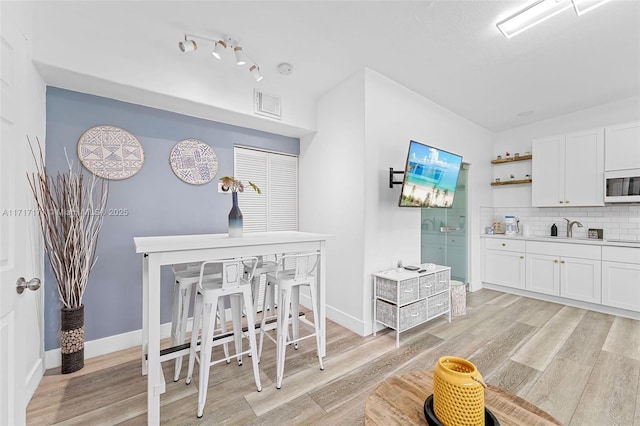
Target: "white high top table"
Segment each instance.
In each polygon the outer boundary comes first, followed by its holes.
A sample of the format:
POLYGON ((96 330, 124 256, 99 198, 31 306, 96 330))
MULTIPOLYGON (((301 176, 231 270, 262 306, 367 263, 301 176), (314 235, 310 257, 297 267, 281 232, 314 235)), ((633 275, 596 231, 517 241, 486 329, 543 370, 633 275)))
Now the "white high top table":
POLYGON ((160 425, 160 395, 165 392, 165 383, 160 361, 160 300, 161 266, 175 264, 222 258, 232 258, 317 250, 321 254, 317 272, 318 318, 320 325, 320 356, 325 356, 325 281, 326 267, 325 244, 332 235, 293 231, 246 233, 243 237, 231 238, 226 234, 187 235, 144 237, 134 237, 136 252, 143 254, 143 331, 142 354, 142 373, 147 376, 148 425, 160 425))

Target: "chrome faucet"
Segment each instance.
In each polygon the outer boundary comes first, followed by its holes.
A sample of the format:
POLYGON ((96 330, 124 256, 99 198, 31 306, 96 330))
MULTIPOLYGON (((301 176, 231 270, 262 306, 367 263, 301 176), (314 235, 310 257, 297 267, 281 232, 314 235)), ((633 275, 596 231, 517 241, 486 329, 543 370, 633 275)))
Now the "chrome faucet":
POLYGON ((570 221, 569 219, 565 218, 563 219, 567 221, 567 229, 566 234, 567 238, 571 238, 572 236, 572 230, 574 225, 576 225, 579 227, 583 227, 583 225, 578 221, 570 221))

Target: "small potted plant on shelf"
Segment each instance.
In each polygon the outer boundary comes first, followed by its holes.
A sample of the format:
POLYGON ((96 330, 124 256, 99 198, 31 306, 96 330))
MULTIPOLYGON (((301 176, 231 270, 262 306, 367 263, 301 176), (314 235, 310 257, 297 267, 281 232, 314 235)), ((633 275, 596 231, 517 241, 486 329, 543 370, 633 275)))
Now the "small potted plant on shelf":
POLYGON ((84 307, 82 299, 87 285, 90 273, 96 261, 96 250, 99 233, 102 225, 108 194, 108 187, 106 181, 93 175, 90 179, 84 176, 78 165, 76 169, 67 157, 68 171, 58 172, 54 179, 47 171, 40 143, 37 139, 39 152, 37 156, 29 142, 37 170, 27 176, 39 213, 39 220, 44 246, 57 287, 61 307, 61 321, 60 344, 62 357, 61 372, 65 374, 80 370, 84 365, 84 307))

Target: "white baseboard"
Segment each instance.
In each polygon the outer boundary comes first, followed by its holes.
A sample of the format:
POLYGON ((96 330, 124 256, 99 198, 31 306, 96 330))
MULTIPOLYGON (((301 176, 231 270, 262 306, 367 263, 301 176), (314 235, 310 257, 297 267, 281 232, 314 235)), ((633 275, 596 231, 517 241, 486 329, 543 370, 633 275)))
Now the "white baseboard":
MULTIPOLYGON (((85 359, 88 359, 125 349, 141 345, 142 339, 142 329, 90 341, 85 342, 84 348, 84 352, 85 359)), ((61 367, 61 352, 58 347, 57 349, 49 350, 45 352, 45 363, 46 369, 61 367)), ((166 338, 171 336, 171 323, 161 324, 160 332, 161 338, 166 338)), ((192 327, 192 318, 188 318, 187 331, 191 331, 192 327)))
POLYGON ((26 376, 25 386, 26 388, 26 393, 25 400, 29 401, 33 395, 44 374, 45 369, 44 368, 43 360, 41 357, 32 368, 30 372, 26 376))
MULTIPOLYGON (((90 341, 85 342, 84 349, 85 360, 118 351, 141 345, 142 339, 142 329, 90 341)), ((326 313, 327 318, 352 331, 364 337, 365 329, 363 321, 334 308, 330 306, 326 306, 326 313)), ((44 359, 46 369, 61 367, 61 350, 58 348, 46 351, 44 359)), ((160 332, 161 338, 166 338, 171 336, 171 323, 161 324, 160 332)), ((303 306, 307 307, 311 306, 310 299, 306 294, 300 294, 300 302, 303 306)), ((188 318, 187 331, 190 332, 192 328, 192 318, 188 318)), ((230 312, 227 312, 227 318, 231 318, 230 312)))

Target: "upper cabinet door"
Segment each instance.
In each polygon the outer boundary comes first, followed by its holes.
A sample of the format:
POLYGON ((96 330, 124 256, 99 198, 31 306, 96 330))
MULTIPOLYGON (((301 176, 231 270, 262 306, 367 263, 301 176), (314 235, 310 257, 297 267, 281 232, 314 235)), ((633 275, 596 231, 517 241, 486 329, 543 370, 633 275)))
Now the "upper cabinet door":
POLYGON ((604 128, 587 131, 574 133, 566 135, 565 144, 565 195, 564 206, 604 206, 604 197, 603 193, 604 187, 604 128))
POLYGON ((605 171, 613 171, 631 169, 640 169, 640 122, 632 122, 606 127, 605 132, 605 171))
POLYGON ((564 142, 564 135, 546 138, 536 139, 532 141, 532 205, 540 207, 555 207, 564 205, 564 159, 565 155, 564 142))
POLYGON ((532 205, 538 207, 604 206, 603 192, 604 184, 604 128, 532 140, 532 147, 533 158, 532 167, 532 205))

